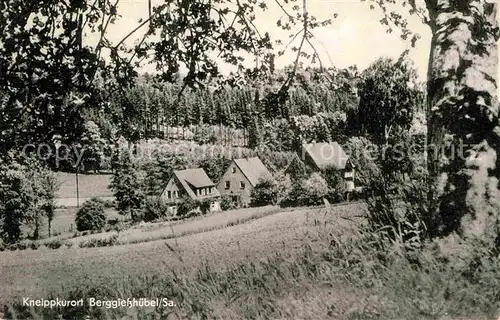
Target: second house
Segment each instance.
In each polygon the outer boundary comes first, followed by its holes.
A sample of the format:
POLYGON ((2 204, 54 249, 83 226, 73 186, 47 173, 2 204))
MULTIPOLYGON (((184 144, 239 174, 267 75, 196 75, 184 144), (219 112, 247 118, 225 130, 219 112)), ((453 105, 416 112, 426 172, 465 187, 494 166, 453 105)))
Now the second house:
POLYGON ((175 170, 172 175, 160 197, 168 206, 169 213, 175 215, 177 212, 177 206, 179 202, 183 201, 185 197, 189 197, 195 201, 210 200, 210 211, 220 211, 220 205, 219 201, 220 195, 214 183, 213 183, 202 168, 196 168, 198 169, 175 170))
POLYGON ((252 189, 258 184, 260 178, 271 174, 266 167, 258 157, 233 159, 227 170, 223 175, 217 185, 217 188, 222 196, 230 196, 241 200, 242 204, 247 205, 250 203, 252 189))

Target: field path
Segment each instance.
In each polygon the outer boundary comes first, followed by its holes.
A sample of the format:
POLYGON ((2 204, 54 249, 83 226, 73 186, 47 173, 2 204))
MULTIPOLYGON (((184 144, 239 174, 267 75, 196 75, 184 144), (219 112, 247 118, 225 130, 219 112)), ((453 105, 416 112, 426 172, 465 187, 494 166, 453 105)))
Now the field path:
POLYGON ((166 273, 172 270, 188 273, 195 272, 204 260, 217 269, 222 269, 235 263, 251 260, 259 260, 284 252, 293 253, 304 244, 304 240, 321 231, 328 232, 328 228, 343 229, 347 231, 354 225, 343 219, 336 219, 336 224, 326 223, 333 215, 350 216, 360 214, 364 209, 364 205, 355 204, 335 208, 327 215, 325 209, 315 209, 281 212, 257 220, 223 229, 200 233, 168 240, 164 240, 110 247, 96 248, 76 248, 52 250, 51 249, 0 252, 0 304, 7 302, 15 296, 45 297, 45 292, 58 287, 74 287, 83 282, 92 282, 104 284, 111 279, 122 279, 126 274, 131 276, 166 273))

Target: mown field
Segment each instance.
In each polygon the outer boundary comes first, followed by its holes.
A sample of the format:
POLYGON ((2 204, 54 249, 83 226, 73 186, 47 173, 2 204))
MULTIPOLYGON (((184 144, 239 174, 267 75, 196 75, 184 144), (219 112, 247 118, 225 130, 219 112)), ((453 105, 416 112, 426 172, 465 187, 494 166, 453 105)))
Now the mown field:
MULTIPOLYGON (((80 174, 78 176, 78 191, 80 198, 103 197, 112 197, 113 195, 112 191, 108 189, 111 179, 111 174, 80 174)), ((60 186, 56 198, 76 198, 77 192, 76 175, 72 173, 57 172, 57 176, 60 186)))
MULTIPOLYGON (((69 237, 74 231, 74 221, 77 208, 77 203, 82 204, 87 200, 93 197, 98 197, 104 200, 114 200, 112 192, 108 188, 112 176, 108 174, 78 174, 78 186, 79 202, 77 199, 76 177, 74 173, 57 172, 56 175, 60 185, 55 200, 57 208, 52 223, 52 235, 64 234, 69 237)), ((110 218, 122 218, 115 210, 107 208, 106 213, 110 218)), ((41 231, 44 237, 48 235, 47 227, 45 225, 41 231)))
MULTIPOLYGON (((352 217, 363 212, 364 206, 360 204, 332 208, 329 213, 324 209, 303 209, 276 213, 256 220, 222 229, 188 235, 170 239, 98 248, 62 248, 55 250, 46 249, 5 252, 0 252, 0 304, 17 301, 23 296, 43 297, 50 291, 74 287, 84 284, 102 285, 129 276, 160 275, 175 271, 186 275, 195 274, 202 264, 206 263, 216 270, 222 270, 237 263, 248 261, 257 261, 278 254, 298 252, 307 242, 315 246, 315 240, 322 234, 326 234, 331 230, 350 232, 355 225, 351 221, 337 217, 352 217)), ((205 219, 191 221, 195 230, 202 225, 205 219)))
MULTIPOLYGON (((53 238, 69 238, 74 234, 75 230, 75 220, 77 209, 76 207, 69 207, 67 208, 57 208, 55 212, 55 216, 52 222, 52 232, 53 238)), ((126 219, 121 215, 113 208, 106 208, 105 213, 108 218, 116 218, 120 220, 126 219)), ((43 221, 44 225, 42 228, 41 233, 42 237, 48 236, 48 230, 46 225, 46 221, 43 221)))
MULTIPOLYGON (((253 219, 257 219, 283 210, 278 207, 272 206, 255 208, 248 208, 218 212, 205 216, 192 218, 186 221, 182 220, 178 221, 170 221, 155 223, 143 223, 121 231, 112 231, 76 237, 74 239, 72 233, 67 233, 44 240, 47 241, 55 239, 63 240, 76 246, 83 242, 100 239, 107 239, 114 235, 118 235, 117 244, 128 244, 173 238, 181 236, 224 228, 230 226, 239 224, 253 219)), ((123 218, 114 209, 107 209, 108 217, 116 217, 123 218)))

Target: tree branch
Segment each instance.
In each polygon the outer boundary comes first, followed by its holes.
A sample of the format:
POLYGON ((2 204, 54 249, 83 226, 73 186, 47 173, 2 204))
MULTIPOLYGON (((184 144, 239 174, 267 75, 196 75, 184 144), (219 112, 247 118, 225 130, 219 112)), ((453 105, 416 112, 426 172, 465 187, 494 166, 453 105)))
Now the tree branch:
POLYGON ((303 33, 304 29, 305 28, 303 28, 299 30, 292 38, 287 44, 283 50, 281 51, 283 52, 287 50, 291 43, 296 39, 299 34, 303 33))
POLYGON ((118 49, 121 44, 122 44, 131 36, 150 21, 156 14, 157 13, 153 13, 149 18, 145 20, 141 23, 135 28, 131 31, 123 38, 121 39, 117 45, 115 45, 114 50, 118 49))
POLYGON ((295 18, 289 13, 288 12, 284 7, 278 0, 274 0, 285 14, 286 15, 290 18, 293 19, 295 18))
POLYGON ((409 0, 409 3, 416 15, 420 18, 422 22, 428 25, 432 24, 431 23, 430 19, 424 15, 421 9, 417 7, 416 0, 409 0))
MULTIPOLYGON (((113 16, 110 11, 110 14, 108 18, 103 26, 101 30, 100 38, 97 45, 96 50, 96 52, 97 56, 101 56, 100 55, 105 34, 109 26, 111 20, 113 16)), ((116 7, 120 1, 121 0, 116 0, 115 5, 114 3, 113 7, 117 8, 116 7)), ((103 18, 104 20, 104 16, 103 14, 103 18)))
POLYGON ((328 51, 324 43, 320 40, 314 36, 315 35, 311 33, 312 37, 312 38, 316 39, 317 42, 322 46, 325 51, 331 65, 335 65, 334 64, 328 51))
POLYGON ((288 89, 295 77, 303 47, 305 41, 308 35, 308 16, 306 4, 307 0, 303 0, 303 15, 304 19, 303 26, 304 24, 303 31, 303 36, 299 46, 297 50, 297 55, 293 65, 293 68, 288 78, 285 82, 280 90, 284 89, 288 89))
MULTIPOLYGON (((152 5, 151 0, 148 0, 148 8, 149 16, 147 20, 148 22, 149 20, 149 27, 151 31, 152 25, 151 27, 152 11, 152 5)), ((142 46, 146 39, 148 35, 148 32, 146 32, 141 40, 137 46, 138 47, 140 48, 142 46)), ((130 64, 135 57, 136 53, 137 55, 137 50, 134 50, 133 54, 132 55, 129 59, 128 64, 130 64)), ((119 0, 117 0, 118 3, 119 0)))
POLYGON ((322 72, 323 68, 323 64, 321 59, 315 47, 311 42, 309 38, 306 38, 306 40, 310 46, 314 51, 313 57, 316 56, 319 62, 320 66, 320 69, 322 72))

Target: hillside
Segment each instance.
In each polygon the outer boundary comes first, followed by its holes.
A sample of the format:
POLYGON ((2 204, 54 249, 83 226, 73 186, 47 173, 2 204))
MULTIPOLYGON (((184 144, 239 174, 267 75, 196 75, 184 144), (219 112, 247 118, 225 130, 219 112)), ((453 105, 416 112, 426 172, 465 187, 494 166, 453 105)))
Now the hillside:
POLYGON ((0 282, 3 286, 0 296, 0 304, 11 300, 13 296, 40 295, 44 292, 75 287, 90 283, 110 283, 115 279, 127 276, 135 277, 144 274, 163 274, 175 270, 185 273, 195 273, 204 261, 212 267, 219 270, 239 262, 266 259, 278 253, 294 255, 309 237, 313 238, 330 229, 345 230, 353 226, 348 221, 341 219, 339 224, 326 223, 335 219, 335 215, 346 216, 358 215, 364 209, 360 204, 335 208, 333 212, 328 213, 323 209, 314 209, 282 212, 243 224, 223 229, 200 233, 172 239, 101 248, 61 248, 57 250, 32 250, 0 252, 0 282), (100 266, 97 274, 96 266, 100 266))

